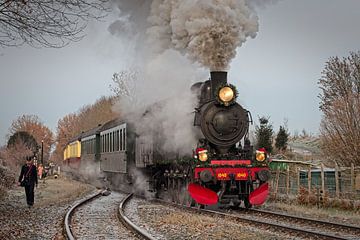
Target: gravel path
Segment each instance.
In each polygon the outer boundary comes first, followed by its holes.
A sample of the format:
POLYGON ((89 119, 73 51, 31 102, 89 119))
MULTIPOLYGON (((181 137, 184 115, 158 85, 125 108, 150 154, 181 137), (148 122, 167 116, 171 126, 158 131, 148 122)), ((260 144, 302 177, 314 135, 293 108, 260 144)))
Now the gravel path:
POLYGON ((27 208, 24 189, 20 187, 15 187, 11 190, 6 198, 0 202, 0 239, 47 239, 63 239, 62 234, 62 223, 64 215, 71 205, 74 200, 89 193, 95 189, 91 186, 63 178, 56 179, 46 179, 46 182, 40 181, 39 186, 35 191, 35 203, 33 208, 27 208))

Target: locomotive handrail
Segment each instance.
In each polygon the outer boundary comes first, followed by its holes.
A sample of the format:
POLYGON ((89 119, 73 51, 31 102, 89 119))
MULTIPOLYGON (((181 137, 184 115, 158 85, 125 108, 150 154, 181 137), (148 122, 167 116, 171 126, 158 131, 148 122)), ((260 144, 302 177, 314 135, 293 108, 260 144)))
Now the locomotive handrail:
POLYGON ((250 111, 247 110, 247 112, 251 120, 250 119, 249 123, 253 124, 253 119, 250 111))

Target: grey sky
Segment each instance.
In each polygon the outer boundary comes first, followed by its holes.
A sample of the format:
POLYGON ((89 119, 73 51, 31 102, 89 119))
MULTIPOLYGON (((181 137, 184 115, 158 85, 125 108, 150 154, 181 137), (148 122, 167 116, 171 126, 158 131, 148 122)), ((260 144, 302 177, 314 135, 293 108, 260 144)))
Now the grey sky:
MULTIPOLYGON (((229 81, 235 84, 239 90, 241 103, 252 112, 254 118, 264 115, 270 116, 276 130, 286 117, 290 131, 305 129, 317 134, 321 116, 318 107, 318 97, 319 91, 317 83, 326 60, 332 55, 345 56, 351 51, 360 50, 360 32, 358 26, 360 22, 360 0, 284 0, 258 11, 260 22, 260 28, 257 38, 248 40, 239 50, 236 59, 232 62, 229 75, 229 81)), ((110 94, 109 87, 113 73, 122 69, 126 62, 121 42, 107 34, 107 23, 90 25, 88 36, 80 42, 61 49, 35 49, 28 47, 0 49, 0 144, 5 144, 5 138, 12 121, 22 114, 34 114, 39 116, 46 125, 55 131, 58 120, 66 114, 77 111, 83 105, 92 103, 101 96, 110 94)))

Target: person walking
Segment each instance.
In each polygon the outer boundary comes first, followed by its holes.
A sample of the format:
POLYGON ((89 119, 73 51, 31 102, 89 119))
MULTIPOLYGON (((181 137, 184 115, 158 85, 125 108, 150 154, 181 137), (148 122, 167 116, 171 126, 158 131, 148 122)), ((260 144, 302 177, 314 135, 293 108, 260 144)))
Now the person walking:
POLYGON ((36 188, 38 184, 37 171, 36 167, 33 163, 33 159, 31 158, 27 158, 26 163, 26 164, 22 166, 20 176, 19 175, 18 185, 24 186, 26 195, 27 204, 29 208, 33 206, 34 202, 34 189, 36 184, 36 188))
POLYGON ((43 173, 43 169, 44 169, 42 164, 39 164, 38 169, 38 177, 41 181, 43 173))

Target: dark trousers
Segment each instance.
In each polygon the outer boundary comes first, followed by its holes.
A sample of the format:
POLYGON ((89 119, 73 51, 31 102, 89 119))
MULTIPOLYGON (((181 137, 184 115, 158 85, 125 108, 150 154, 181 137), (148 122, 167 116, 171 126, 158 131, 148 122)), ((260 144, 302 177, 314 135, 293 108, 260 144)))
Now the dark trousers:
POLYGON ((25 190, 26 196, 27 204, 32 206, 34 203, 34 188, 35 184, 33 183, 28 184, 30 185, 25 186, 25 190))

